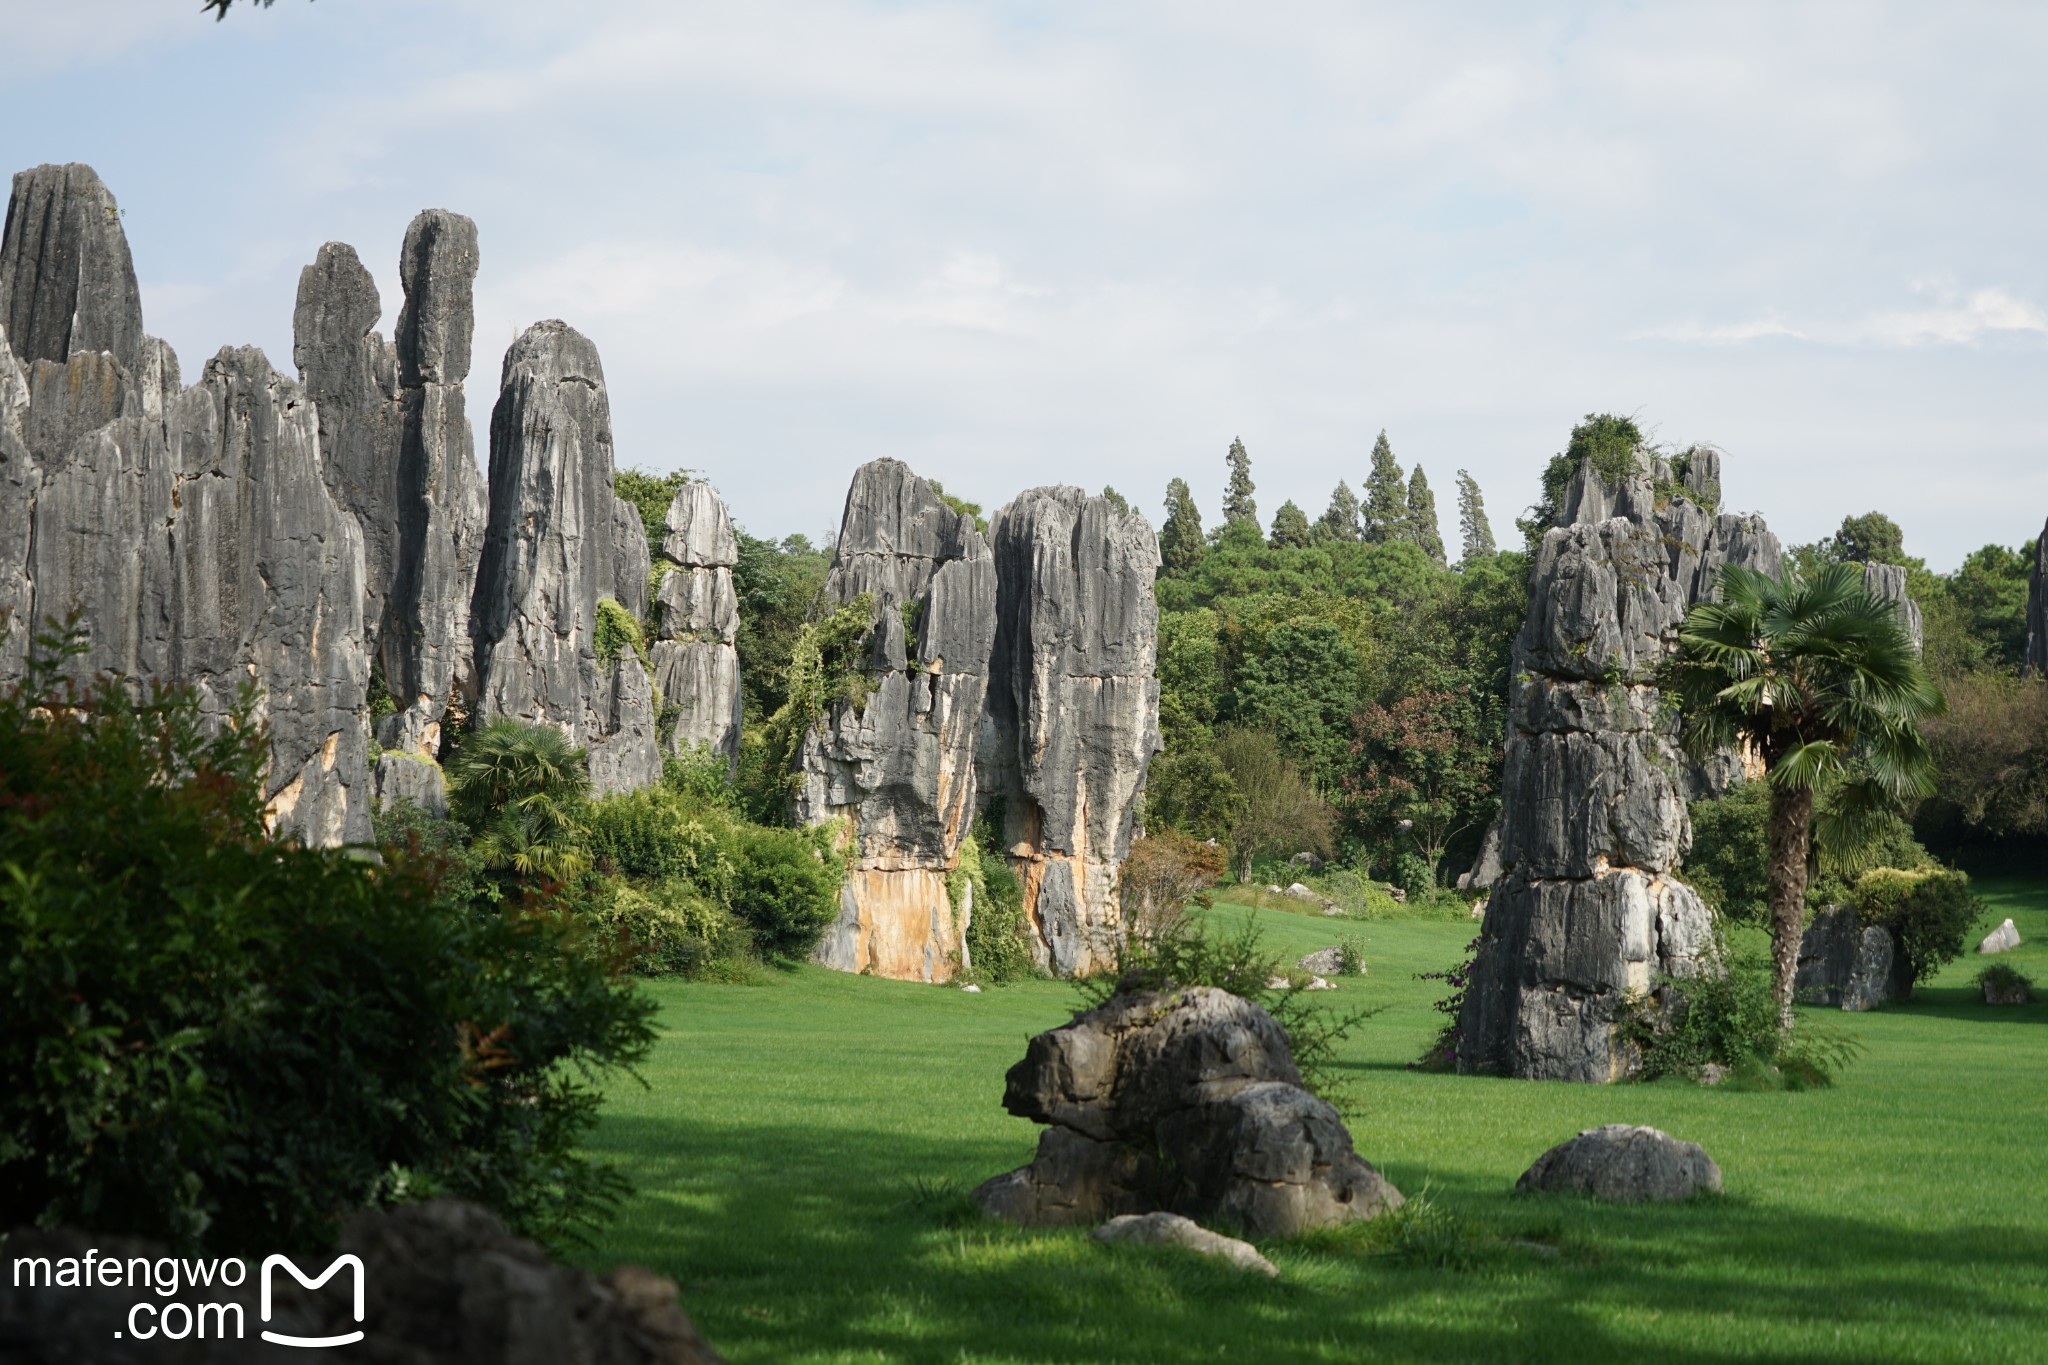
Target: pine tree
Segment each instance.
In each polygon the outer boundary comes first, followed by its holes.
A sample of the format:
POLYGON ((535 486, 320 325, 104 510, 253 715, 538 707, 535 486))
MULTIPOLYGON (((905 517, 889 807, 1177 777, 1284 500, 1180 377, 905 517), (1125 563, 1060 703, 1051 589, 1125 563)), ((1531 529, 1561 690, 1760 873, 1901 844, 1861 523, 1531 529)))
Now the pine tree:
POLYGON ((1245 523, 1257 527, 1257 511, 1248 453, 1240 439, 1234 439, 1227 455, 1229 473, 1223 509, 1226 525, 1245 523))
POLYGON ((1312 540, 1309 523, 1304 512, 1289 499, 1277 510, 1271 529, 1269 544, 1275 548, 1308 546, 1312 540))
POLYGON ((1402 539, 1408 526, 1407 485, 1384 430, 1381 430, 1372 452, 1372 468, 1366 483, 1363 513, 1363 539, 1376 543, 1402 539))
POLYGON ((1446 552, 1441 536, 1433 493, 1429 486, 1422 466, 1418 463, 1414 468, 1407 490, 1407 508, 1408 536, 1440 565, 1446 563, 1446 552))
POLYGON ((1159 537, 1163 574, 1174 575, 1186 573, 1198 562, 1206 547, 1201 519, 1187 483, 1179 478, 1172 478, 1168 485, 1165 503, 1167 515, 1159 537))
POLYGON ((1358 541, 1361 537, 1358 500, 1346 482, 1341 481, 1332 492, 1329 507, 1315 525, 1319 538, 1341 541, 1358 541))
POLYGON ((1467 564, 1494 556, 1496 546, 1485 510, 1479 485, 1467 471, 1460 469, 1457 475, 1460 528, 1462 543, 1462 563, 1467 564))

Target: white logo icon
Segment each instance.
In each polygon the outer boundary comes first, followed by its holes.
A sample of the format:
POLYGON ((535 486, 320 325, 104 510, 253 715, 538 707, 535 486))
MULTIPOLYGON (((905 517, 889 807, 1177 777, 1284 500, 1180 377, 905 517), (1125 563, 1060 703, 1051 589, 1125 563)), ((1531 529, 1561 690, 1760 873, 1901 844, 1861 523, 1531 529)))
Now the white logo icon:
MULTIPOLYGON (((340 1256, 315 1278, 306 1277, 289 1258, 275 1253, 264 1260, 261 1270, 260 1313, 263 1322, 269 1323, 272 1313, 271 1271, 275 1267, 283 1267, 303 1287, 309 1290, 318 1289, 345 1267, 352 1269, 354 1274, 353 1317, 360 1324, 365 1318, 364 1271, 361 1260, 353 1253, 340 1256)), ((261 1332, 262 1339, 271 1343, 293 1347, 322 1348, 351 1344, 363 1340, 365 1333, 359 1329, 351 1333, 324 1337, 299 1337, 265 1330, 261 1332)))

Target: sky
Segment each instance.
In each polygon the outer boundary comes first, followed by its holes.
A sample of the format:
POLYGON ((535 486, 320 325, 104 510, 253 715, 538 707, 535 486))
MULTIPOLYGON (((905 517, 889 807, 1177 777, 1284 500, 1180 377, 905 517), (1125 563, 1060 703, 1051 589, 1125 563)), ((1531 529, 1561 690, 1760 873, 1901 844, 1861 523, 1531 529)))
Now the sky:
POLYGON ((1662 444, 1719 446, 1728 507, 1762 513, 1789 544, 1819 538, 1851 513, 1884 510, 1937 570, 1983 544, 2031 541, 2048 513, 2048 8, 2034 3, 1269 3, 927 4, 832 0, 282 0, 212 21, 194 0, 0 0, 0 169, 85 160, 122 205, 151 331, 173 342, 189 379, 222 344, 256 344, 289 373, 296 274, 330 238, 355 245, 396 316, 398 245, 418 209, 453 208, 478 221, 482 256, 469 404, 482 453, 499 356, 525 325, 560 316, 596 341, 606 369, 620 465, 705 474, 755 535, 831 532, 856 465, 891 455, 991 510, 1028 485, 1113 485, 1158 521, 1166 480, 1183 476, 1214 523, 1232 438, 1248 446, 1264 518, 1290 497, 1315 517, 1340 477, 1359 487, 1380 429, 1404 463, 1424 466, 1455 545, 1455 472, 1475 475, 1502 543, 1576 419, 1594 410, 1633 414, 1662 444))

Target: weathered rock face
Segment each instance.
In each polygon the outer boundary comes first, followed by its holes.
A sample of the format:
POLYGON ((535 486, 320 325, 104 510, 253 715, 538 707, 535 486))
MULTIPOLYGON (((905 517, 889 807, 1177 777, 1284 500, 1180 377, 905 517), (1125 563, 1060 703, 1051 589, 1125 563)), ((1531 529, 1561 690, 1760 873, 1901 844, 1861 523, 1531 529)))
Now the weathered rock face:
POLYGON ((295 357, 320 414, 322 452, 329 486, 365 531, 366 614, 372 650, 398 710, 379 724, 382 742, 432 756, 438 752, 442 719, 452 698, 473 690, 468 616, 482 536, 484 502, 462 390, 470 362, 472 284, 478 263, 475 225, 462 215, 432 209, 414 218, 399 259, 405 296, 393 345, 373 331, 380 307, 374 284, 351 247, 329 242, 301 276, 295 320, 295 357))
POLYGON ((665 700, 675 708, 672 728, 660 738, 666 751, 682 754, 701 745, 729 758, 737 756, 741 724, 741 695, 736 640, 739 617, 732 570, 737 561, 737 542, 725 504, 708 484, 692 483, 679 490, 667 510, 661 560, 666 567, 655 602, 657 639, 652 648, 655 681, 665 700))
MULTIPOLYGON (((551 1261, 535 1244, 514 1236, 481 1206, 451 1199, 436 1199, 383 1211, 363 1211, 348 1221, 336 1250, 359 1258, 363 1317, 354 1316, 355 1270, 344 1268, 324 1290, 305 1290, 280 1269, 270 1278, 272 1318, 262 1321, 263 1277, 252 1267, 237 1286, 214 1284, 167 1295, 139 1286, 69 1288, 0 1284, 0 1312, 8 1344, 29 1361, 202 1365, 300 1360, 302 1350, 259 1340, 259 1328, 299 1337, 334 1337, 362 1331, 359 1358, 429 1365, 571 1361, 599 1365, 716 1365, 720 1360, 679 1307, 674 1283, 637 1266, 621 1265, 602 1278, 551 1261), (164 1305, 232 1304, 214 1330, 189 1331, 178 1339, 123 1337, 119 1332, 138 1298, 157 1304, 159 1312, 138 1321, 176 1323, 160 1311, 164 1305)), ((157 1263, 170 1249, 141 1240, 72 1231, 24 1229, 10 1234, 3 1245, 8 1258, 80 1259, 88 1253, 157 1263)))
POLYGON ((1916 650, 1922 648, 1924 637, 1923 615, 1919 604, 1908 595, 1906 570, 1902 566, 1865 563, 1863 567, 1864 588, 1874 597, 1896 604, 1900 622, 1916 650))
POLYGON ((16 174, 0 246, 0 317, 15 354, 26 365, 42 360, 63 364, 77 352, 106 352, 138 382, 145 368, 146 347, 138 287, 116 200, 88 165, 44 165, 16 174))
POLYGON ((976 749, 987 693, 997 596, 994 559, 972 518, 949 508, 930 485, 897 460, 876 460, 854 476, 823 601, 831 608, 871 597, 874 622, 867 670, 874 689, 863 701, 834 701, 803 741, 797 815, 808 824, 843 816, 849 820, 854 859, 842 893, 841 913, 818 949, 818 960, 836 969, 931 981, 945 979, 966 960, 965 933, 972 905, 953 903, 946 883, 976 809, 976 749))
POLYGON ((304 392, 253 350, 223 349, 193 388, 180 391, 176 357, 143 331, 133 272, 114 201, 87 167, 41 167, 17 177, 0 256, 0 313, 13 323, 0 367, 0 479, 17 499, 0 540, 0 592, 17 625, 0 662, 18 669, 34 622, 75 613, 89 645, 72 669, 191 683, 207 715, 225 715, 246 681, 259 686, 272 741, 265 795, 277 827, 318 844, 368 837, 370 788, 361 722, 369 675, 362 611, 364 550, 357 522, 334 502, 322 480, 317 418, 304 392))
POLYGON ((1651 991, 1659 976, 1686 977, 1701 971, 1712 944, 1709 913, 1692 889, 1673 877, 1691 843, 1686 801, 1691 781, 1653 680, 1687 608, 1711 592, 1724 564, 1777 571, 1777 540, 1756 519, 1712 514, 1696 499, 1718 497, 1719 459, 1712 451, 1693 451, 1682 479, 1661 460, 1612 489, 1583 465, 1565 499, 1570 523, 1548 532, 1532 566, 1529 613, 1516 645, 1499 830, 1499 869, 1460 1023, 1459 1069, 1535 1078, 1607 1081, 1625 1075, 1631 1059, 1612 1043, 1615 1016, 1626 994, 1651 991))
POLYGON ((629 650, 612 660, 599 660, 595 634, 599 599, 636 600, 635 585, 618 582, 623 567, 646 578, 646 553, 637 515, 621 518, 615 492, 608 400, 596 347, 564 322, 547 320, 528 329, 508 351, 491 428, 490 513, 470 617, 478 670, 478 715, 553 724, 589 750, 593 786, 601 792, 648 785, 660 777, 650 686, 640 661, 629 650), (621 542, 627 527, 642 544, 637 560, 621 542))
POLYGON ((2035 547, 2035 563, 2029 578, 2027 609, 2026 670, 2034 676, 2048 676, 2048 526, 2044 526, 2043 532, 2037 539, 2035 547))
POLYGON ((1304 1089, 1283 1032, 1261 1006, 1219 990, 1194 988, 1167 993, 1127 992, 1030 1041, 1025 1058, 1008 1072, 1004 1105, 1010 1113, 1047 1125, 1033 1163, 986 1182, 976 1193, 984 1210, 1026 1225, 1088 1223, 1127 1214, 1167 1211, 1200 1221, 1225 1221, 1253 1237, 1291 1236, 1309 1228, 1370 1216, 1403 1203, 1400 1193, 1356 1153, 1337 1111, 1304 1089))
POLYGON ((1846 1011, 1868 1011, 1911 996, 1912 983, 1904 953, 1898 951, 1890 933, 1881 926, 1862 926, 1853 907, 1840 907, 1819 913, 1802 936, 1794 988, 1796 997, 1805 1003, 1837 1006, 1846 1011))
POLYGON ((987 740, 981 756, 981 783, 987 797, 1003 801, 1005 847, 1023 885, 1025 908, 1038 932, 1041 962, 1062 975, 1085 971, 1108 960, 1119 922, 1117 876, 1136 829, 1150 758, 1158 750, 1157 611, 1152 590, 1159 562, 1156 538, 1144 518, 1074 487, 1029 489, 997 513, 992 528, 997 587, 995 643, 991 658, 987 740))
POLYGON ((1723 1177, 1716 1163, 1697 1144, 1681 1141, 1648 1126, 1612 1124, 1582 1131, 1576 1137, 1545 1152, 1517 1181, 1517 1191, 1576 1191, 1607 1202, 1682 1201, 1700 1193, 1719 1193, 1723 1177))

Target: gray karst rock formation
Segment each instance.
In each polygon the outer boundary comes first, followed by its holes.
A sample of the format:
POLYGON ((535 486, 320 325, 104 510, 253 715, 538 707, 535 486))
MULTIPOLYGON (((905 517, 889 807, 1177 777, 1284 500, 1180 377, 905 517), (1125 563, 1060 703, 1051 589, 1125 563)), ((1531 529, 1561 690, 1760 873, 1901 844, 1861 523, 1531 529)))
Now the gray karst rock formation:
POLYGON ((932 981, 945 979, 966 960, 967 888, 956 905, 947 884, 977 806, 976 744, 982 727, 996 617, 995 561, 973 518, 947 507, 936 491, 901 462, 884 459, 860 467, 849 490, 834 560, 823 593, 826 608, 844 607, 866 594, 874 604, 867 672, 874 691, 862 701, 834 701, 802 741, 796 813, 805 824, 846 817, 854 851, 838 916, 819 947, 818 960, 837 969, 932 981))
POLYGON ((88 167, 44 167, 17 175, 0 253, 0 315, 8 320, 6 360, 0 366, 0 469, 14 500, 0 542, 0 590, 13 614, 5 664, 17 669, 34 622, 76 614, 89 646, 74 670, 189 681, 209 714, 224 714, 247 681, 260 687, 272 745, 265 794, 276 825, 316 843, 368 837, 370 788, 362 723, 370 671, 362 618, 364 551, 359 525, 332 499, 322 478, 317 416, 304 391, 251 349, 223 349, 192 388, 180 390, 176 357, 144 332, 132 266, 115 201, 88 167))
POLYGON ((1907 592, 1907 572, 1903 566, 1867 563, 1862 566, 1864 589, 1873 596, 1896 604, 1901 624, 1916 650, 1922 647, 1924 637, 1923 614, 1919 605, 1907 592))
POLYGON ((643 599, 649 559, 637 514, 615 496, 608 396, 595 346, 567 324, 554 319, 531 326, 509 349, 491 425, 488 528, 478 569, 470 621, 476 651, 478 715, 557 725, 588 751, 593 788, 601 793, 649 785, 661 775, 651 685, 644 662, 630 647, 601 659, 596 639, 600 599, 628 604, 643 599))
POLYGON ((1001 800, 1005 848, 1019 876, 1042 962, 1064 976, 1106 962, 1119 921, 1117 875, 1136 830, 1150 758, 1158 751, 1157 610, 1152 589, 1160 560, 1153 530, 1142 516, 1072 486, 1028 490, 996 513, 992 527, 997 589, 995 641, 990 663, 989 725, 979 767, 984 799, 1001 800))
POLYGON ((1035 1036, 1006 1078, 1004 1105, 1010 1113, 1046 1125, 1032 1163, 984 1182, 975 1195, 986 1212, 1023 1224, 1076 1224, 1157 1211, 1228 1224, 1255 1238, 1284 1237, 1327 1224, 1371 1217, 1405 1202, 1402 1195, 1353 1149, 1351 1136, 1334 1107, 1304 1089, 1284 1031, 1260 1005, 1216 989, 1197 987, 1169 992, 1124 991, 1061 1027, 1035 1036))
POLYGON ((2048 526, 2044 526, 2043 532, 2036 540, 2034 565, 2030 573, 2026 613, 2026 650, 2025 665, 2027 672, 2036 677, 2048 676, 2048 526))
POLYGON ((1887 929, 1879 925, 1863 926, 1854 907, 1843 906, 1820 912, 1802 935, 1794 987, 1797 998, 1807 1003, 1834 1006, 1853 1012, 1867 1011, 1910 996, 1913 989, 1906 958, 1887 929))
POLYGON ((393 344, 373 330, 381 309, 374 283, 350 246, 329 242, 302 274, 295 314, 295 357, 320 415, 321 445, 329 487, 365 532, 365 616, 372 652, 396 709, 378 725, 381 742, 431 757, 438 753, 442 720, 452 699, 475 690, 467 618, 483 532, 484 500, 462 388, 470 363, 472 285, 478 262, 475 226, 468 218, 434 209, 414 218, 399 257, 404 298, 393 344))
POLYGON ((1682 472, 1652 456, 1638 473, 1610 488, 1588 464, 1580 467, 1564 501, 1564 524, 1547 532, 1532 566, 1529 612, 1515 646, 1499 837, 1500 862, 1460 1020, 1459 1069, 1532 1078, 1610 1081, 1627 1073, 1631 1058, 1612 1041, 1615 1018, 1626 993, 1651 991, 1659 977, 1689 977, 1705 967, 1712 942, 1709 912, 1691 888, 1673 877, 1692 841, 1686 803, 1692 781, 1676 745, 1675 718, 1662 712, 1653 674, 1675 644, 1676 628, 1689 606, 1711 591, 1722 565, 1736 563, 1776 572, 1780 547, 1758 519, 1708 511, 1718 498, 1719 460, 1713 451, 1692 451, 1682 472))
POLYGON ((651 649, 655 682, 674 717, 667 732, 660 736, 665 751, 682 754, 699 745, 730 758, 737 754, 740 739, 741 693, 736 640, 739 616, 732 571, 738 556, 737 542, 725 504, 708 483, 690 483, 678 491, 668 508, 659 564, 664 568, 654 605, 657 638, 651 649))

